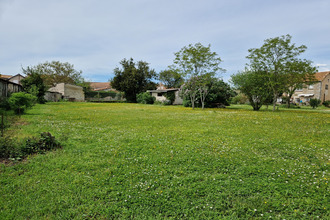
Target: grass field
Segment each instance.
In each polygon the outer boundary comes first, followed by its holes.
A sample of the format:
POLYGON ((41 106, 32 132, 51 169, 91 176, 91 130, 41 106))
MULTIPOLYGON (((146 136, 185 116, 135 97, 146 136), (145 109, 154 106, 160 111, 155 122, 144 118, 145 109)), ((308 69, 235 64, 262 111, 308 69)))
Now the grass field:
POLYGON ((244 109, 193 109, 176 106, 167 106, 128 104, 68 103, 50 103, 45 105, 38 105, 23 115, 21 121, 8 132, 19 138, 36 136, 45 131, 49 132, 63 143, 63 149, 30 157, 25 161, 9 166, 0 163, 0 219, 126 219, 130 218, 145 219, 170 218, 205 219, 267 218, 282 219, 330 219, 329 171, 330 165, 330 111, 299 110, 263 111, 256 112, 244 109))

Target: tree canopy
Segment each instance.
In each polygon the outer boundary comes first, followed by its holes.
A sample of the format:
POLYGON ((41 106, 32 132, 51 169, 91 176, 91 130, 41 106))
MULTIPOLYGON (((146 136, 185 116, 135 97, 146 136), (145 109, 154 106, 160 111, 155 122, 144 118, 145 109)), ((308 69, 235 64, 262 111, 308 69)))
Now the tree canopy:
POLYGON ((173 66, 168 67, 173 71, 179 74, 185 78, 185 82, 183 86, 183 95, 188 96, 193 108, 197 97, 199 97, 201 102, 202 108, 204 108, 204 104, 210 89, 209 84, 210 86, 209 80, 213 77, 219 73, 225 71, 219 66, 222 61, 220 57, 218 57, 217 53, 211 51, 211 44, 205 47, 201 43, 197 43, 194 45, 190 44, 182 48, 179 52, 175 53, 175 58, 173 62, 173 66))
POLYGON ((265 73, 261 71, 257 71, 245 70, 245 71, 237 73, 237 74, 231 76, 231 80, 236 89, 247 96, 249 100, 250 105, 253 107, 253 110, 258 111, 265 102, 271 93, 271 92, 267 83, 267 79, 265 73))
POLYGON ((29 75, 32 71, 40 73, 43 79, 45 84, 50 87, 52 87, 59 83, 67 83, 76 85, 84 81, 82 75, 82 71, 75 70, 73 65, 67 62, 63 63, 59 61, 51 61, 53 62, 49 62, 41 63, 35 66, 26 68, 27 69, 23 69, 23 73, 29 75))
POLYGON ((30 69, 30 67, 27 67, 27 69, 23 69, 23 71, 27 76, 23 79, 21 81, 22 86, 24 90, 28 93, 33 95, 37 97, 37 102, 40 103, 45 103, 46 100, 45 100, 44 96, 46 91, 46 87, 44 83, 44 81, 41 74, 35 70, 34 69, 30 69))
POLYGON ((211 51, 211 46, 210 44, 206 47, 199 43, 194 44, 196 45, 189 44, 188 46, 184 46, 180 51, 175 53, 174 64, 170 68, 184 77, 188 77, 207 74, 214 75, 225 70, 219 66, 222 61, 220 57, 218 57, 217 53, 211 51))
POLYGON ((267 86, 271 89, 273 97, 273 109, 274 111, 278 95, 289 90, 287 89, 293 86, 299 84, 307 79, 307 75, 312 75, 316 71, 311 65, 311 61, 301 59, 299 56, 306 51, 307 47, 305 45, 297 46, 291 42, 292 37, 289 35, 284 35, 279 37, 271 38, 265 40, 263 45, 259 48, 253 48, 248 50, 250 54, 246 57, 251 61, 248 65, 250 70, 264 73, 266 77, 267 86), (288 80, 293 78, 292 75, 297 79, 292 83, 288 83, 288 80))
POLYGON ((119 91, 124 92, 127 101, 136 103, 137 101, 136 95, 149 89, 156 89, 156 84, 152 80, 157 76, 154 70, 150 68, 148 63, 143 61, 139 61, 135 63, 132 58, 128 60, 124 58, 120 63, 122 68, 118 68, 118 67, 113 70, 115 75, 111 81, 112 87, 119 91))
POLYGON ((182 76, 177 72, 173 70, 167 69, 169 70, 164 70, 160 72, 158 77, 159 81, 163 83, 166 88, 179 88, 184 82, 184 80, 182 76))

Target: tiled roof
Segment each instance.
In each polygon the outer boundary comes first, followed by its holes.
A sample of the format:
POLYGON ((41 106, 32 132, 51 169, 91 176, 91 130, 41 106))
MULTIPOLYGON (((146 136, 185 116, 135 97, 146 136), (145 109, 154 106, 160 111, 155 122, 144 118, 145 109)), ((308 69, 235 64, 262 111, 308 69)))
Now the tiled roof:
POLYGON ((102 90, 111 89, 111 87, 110 82, 92 82, 91 81, 90 86, 94 91, 102 90))
POLYGON ((325 71, 327 72, 319 72, 315 73, 315 77, 318 81, 322 81, 329 73, 330 75, 330 71, 325 71))
POLYGON ((14 76, 10 75, 4 75, 0 74, 0 78, 4 79, 8 79, 14 76))

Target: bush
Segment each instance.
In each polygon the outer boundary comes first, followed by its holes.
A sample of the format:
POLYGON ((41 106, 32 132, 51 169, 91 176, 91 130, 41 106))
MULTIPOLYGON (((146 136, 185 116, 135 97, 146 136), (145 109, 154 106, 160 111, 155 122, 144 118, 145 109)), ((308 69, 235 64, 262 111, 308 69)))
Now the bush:
POLYGON ((111 91, 89 91, 85 92, 85 97, 88 98, 95 98, 93 97, 100 98, 104 98, 109 96, 113 98, 115 98, 118 94, 117 92, 111 91))
POLYGON ((0 137, 0 158, 1 158, 5 159, 18 157, 20 153, 19 150, 16 145, 13 141, 13 140, 7 137, 0 137))
POLYGON ((310 106, 314 108, 313 109, 319 106, 321 102, 319 99, 310 99, 310 106))
POLYGON ((245 95, 241 94, 239 94, 236 96, 231 98, 231 104, 246 104, 248 103, 248 99, 245 95))
POLYGON ((43 153, 47 151, 62 147, 60 143, 56 140, 54 136, 47 132, 43 132, 45 133, 41 133, 40 138, 30 138, 25 141, 26 142, 20 143, 16 143, 11 139, 7 137, 3 138, 1 136, 0 141, 0 158, 4 159, 17 158, 23 158, 29 155, 37 153, 43 153))
POLYGON ((31 108, 36 102, 37 98, 34 96, 30 94, 23 92, 17 92, 19 93, 14 93, 9 97, 8 102, 10 106, 11 109, 17 114, 22 114, 27 108, 31 108))
POLYGON ((175 92, 173 91, 169 91, 171 92, 167 92, 163 95, 167 98, 168 102, 167 101, 168 105, 172 105, 174 103, 175 99, 175 92))
POLYGON ((324 106, 329 108, 330 106, 330 101, 328 100, 329 101, 325 101, 322 103, 324 106))
POLYGON ((156 98, 151 95, 151 94, 147 92, 142 92, 144 93, 139 93, 137 96, 137 101, 138 103, 147 104, 153 104, 155 102, 156 98))

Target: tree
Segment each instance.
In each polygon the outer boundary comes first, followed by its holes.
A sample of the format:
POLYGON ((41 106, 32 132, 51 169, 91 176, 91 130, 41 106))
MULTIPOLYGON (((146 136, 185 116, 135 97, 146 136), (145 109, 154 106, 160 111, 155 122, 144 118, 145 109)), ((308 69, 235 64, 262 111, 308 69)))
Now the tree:
POLYGON ((197 92, 194 97, 191 98, 189 93, 190 91, 186 92, 186 88, 184 84, 182 91, 182 95, 184 100, 184 105, 187 106, 196 106, 205 107, 209 107, 228 106, 230 102, 228 102, 230 98, 236 95, 236 93, 230 88, 229 84, 226 83, 222 80, 218 78, 213 77, 209 79, 205 85, 208 89, 207 90, 207 96, 204 96, 206 98, 203 98, 203 94, 202 95, 200 89, 197 90, 197 92), (195 100, 193 104, 192 100, 195 100))
POLYGON ((44 96, 46 92, 46 87, 42 78, 42 75, 29 67, 27 67, 27 69, 22 68, 23 72, 28 76, 21 80, 21 81, 24 91, 37 97, 37 102, 43 104, 41 103, 45 103, 46 100, 45 100, 44 96))
POLYGON ((120 63, 123 68, 115 68, 114 71, 115 75, 111 81, 112 87, 119 91, 124 92, 127 101, 137 103, 136 95, 149 89, 156 89, 156 84, 151 80, 155 78, 156 74, 154 70, 150 68, 148 63, 143 61, 139 61, 138 63, 135 63, 132 58, 128 60, 124 58, 120 63))
POLYGON ((184 80, 182 76, 177 72, 169 69, 170 70, 164 70, 159 73, 159 80, 163 83, 166 88, 179 88, 184 82, 184 80))
POLYGON ((231 76, 231 80, 237 90, 244 94, 248 97, 250 104, 253 108, 253 110, 258 111, 265 102, 269 96, 271 92, 268 85, 267 80, 267 76, 264 72, 260 71, 245 70, 245 71, 237 73, 237 74, 231 76))
POLYGON ((14 93, 9 97, 8 101, 11 108, 16 114, 21 115, 27 108, 31 108, 35 103, 36 101, 36 97, 30 94, 23 92, 17 92, 19 93, 14 93))
POLYGON ((225 71, 225 70, 219 67, 219 66, 222 61, 218 56, 216 52, 212 52, 209 45, 206 47, 200 43, 196 43, 195 45, 190 44, 187 46, 183 47, 180 51, 175 53, 174 64, 170 68, 171 70, 176 72, 180 74, 181 76, 189 78, 193 76, 208 74, 213 76, 220 72, 225 71))
POLYGON ((81 73, 82 75, 82 71, 78 71, 74 69, 74 65, 71 64, 67 62, 63 63, 59 61, 53 61, 51 62, 47 62, 36 65, 38 66, 28 67, 26 70, 25 74, 29 74, 30 72, 28 71, 34 71, 40 73, 43 79, 46 86, 52 87, 59 83, 67 83, 76 85, 77 84, 81 82, 82 78, 81 73))
POLYGON ((196 43, 195 45, 190 44, 182 48, 179 52, 175 53, 174 64, 169 68, 173 71, 180 74, 181 76, 186 78, 186 81, 183 87, 183 95, 189 96, 193 110, 195 106, 196 96, 198 93, 203 109, 204 107, 204 103, 209 91, 208 81, 214 76, 221 72, 225 70, 219 67, 222 60, 218 56, 216 52, 212 52, 209 45, 206 47, 200 43, 196 43))
POLYGON ((193 109, 195 108, 196 96, 198 92, 197 77, 198 76, 193 76, 188 80, 186 81, 181 90, 181 93, 183 97, 188 97, 191 103, 193 109))
POLYGON ((297 60, 297 61, 290 63, 286 64, 288 65, 288 71, 286 74, 285 87, 284 92, 286 92, 287 96, 286 100, 287 102, 287 107, 290 108, 290 101, 293 94, 295 93, 296 89, 301 88, 306 85, 314 84, 316 80, 315 77, 315 72, 317 72, 317 68, 312 66, 312 62, 308 60, 297 60))
MULTIPOLYGON (((298 56, 304 52, 307 48, 305 45, 297 46, 291 42, 291 35, 286 35, 284 36, 267 39, 264 42, 263 46, 259 48, 253 48, 248 50, 250 54, 246 57, 250 60, 250 69, 263 72, 265 75, 267 84, 272 91, 273 99, 273 111, 275 111, 277 98, 278 98, 280 94, 287 90, 288 85, 286 83, 289 77, 288 73, 292 72, 299 73, 303 73, 300 71, 304 69, 299 65, 306 61, 298 58, 298 56)), ((302 74, 300 75, 303 79, 305 76, 302 74)))
POLYGON ((217 78, 213 78, 210 82, 210 87, 208 95, 205 100, 205 107, 215 107, 220 105, 229 106, 229 102, 230 98, 236 96, 236 92, 231 88, 229 84, 224 82, 222 79, 217 78))

